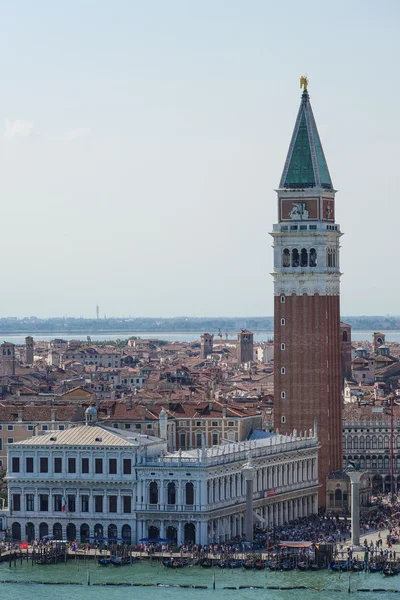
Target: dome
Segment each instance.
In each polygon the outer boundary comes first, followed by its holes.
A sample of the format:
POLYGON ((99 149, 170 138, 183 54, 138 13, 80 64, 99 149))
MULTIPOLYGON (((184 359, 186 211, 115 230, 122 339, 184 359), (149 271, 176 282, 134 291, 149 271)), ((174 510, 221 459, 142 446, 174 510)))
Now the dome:
POLYGON ((97 411, 96 407, 92 406, 90 406, 86 409, 85 414, 88 415, 97 415, 97 411))
POLYGON ((85 420, 87 425, 92 424, 97 422, 97 414, 98 412, 95 406, 89 406, 85 411, 85 420))

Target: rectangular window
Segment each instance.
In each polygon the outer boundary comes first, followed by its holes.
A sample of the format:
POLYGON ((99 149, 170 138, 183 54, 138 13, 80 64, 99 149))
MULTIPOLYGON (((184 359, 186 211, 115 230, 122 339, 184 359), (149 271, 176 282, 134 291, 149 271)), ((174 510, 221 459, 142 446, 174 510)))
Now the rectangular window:
POLYGON ((109 474, 117 474, 117 459, 113 458, 109 459, 109 474))
POLYGON ((283 317, 281 320, 281 326, 284 326, 285 324, 285 320, 283 317))
POLYGON ((286 372, 285 367, 281 367, 281 374, 285 374, 286 372))
POLYGON ((235 426, 235 422, 233 421, 228 421, 228 425, 229 427, 233 427, 235 426))
POLYGON ((81 512, 89 512, 89 496, 87 495, 82 495, 81 498, 81 512))
POLYGON ((48 502, 49 496, 46 494, 40 494, 39 497, 39 511, 44 512, 48 512, 49 505, 48 502))
POLYGON ((132 429, 131 428, 131 424, 129 423, 125 423, 124 426, 126 430, 132 429))
POLYGON ((217 433, 213 433, 212 436, 212 444, 214 445, 218 445, 218 435, 217 433))
POLYGON ((202 435, 201 433, 197 433, 196 436, 196 445, 199 449, 202 445, 202 435))
POLYGON ((47 431, 48 430, 48 426, 46 425, 42 425, 42 431, 47 431))
POLYGON ((12 437, 8 437, 7 440, 7 444, 11 444, 14 443, 14 438, 12 437))
POLYGON ((94 498, 95 512, 98 513, 102 513, 103 511, 103 496, 97 495, 95 495, 94 498))
POLYGON ((67 498, 67 503, 68 511, 71 512, 75 512, 76 510, 76 496, 74 495, 68 495, 67 498))
POLYGON ((2 443, 2 438, 0 438, 0 451, 2 451, 3 444, 2 443))
POLYGON ((14 430, 14 426, 12 425, 7 425, 7 429, 8 431, 12 431, 14 430))
POLYGON ((118 429, 119 427, 118 423, 114 423, 113 426, 114 428, 118 429))
POLYGON ((32 425, 28 425, 27 427, 27 431, 32 431, 34 430, 34 426, 32 425))
POLYGON ((217 427, 218 425, 218 421, 212 421, 212 423, 211 423, 213 427, 217 427))
POLYGON ((58 430, 62 431, 65 430, 65 426, 63 425, 59 425, 58 428, 58 430))
POLYGON ((20 461, 19 457, 13 457, 12 460, 12 472, 15 473, 19 473, 20 469, 20 461))
POLYGON ((68 459, 68 473, 76 473, 76 458, 70 457, 68 459))
POLYGON ((131 504, 132 500, 131 496, 122 496, 123 502, 123 513, 127 514, 130 513, 131 513, 131 504))
POLYGON ((283 295, 281 295, 280 299, 281 303, 285 303, 285 296, 283 295))
POLYGON ((57 494, 53 496, 53 507, 55 512, 61 512, 62 510, 62 495, 58 494, 57 494))
POLYGON ((95 473, 98 474, 102 474, 103 472, 103 460, 100 458, 96 458, 95 461, 95 473))
POLYGON ((132 471, 131 463, 131 459, 124 459, 123 462, 123 474, 126 475, 130 475, 132 471))
POLYGON ((110 513, 116 513, 117 511, 117 496, 113 495, 108 497, 108 509, 110 513))
POLYGON ((34 494, 28 494, 25 496, 26 502, 26 511, 29 512, 33 512, 34 510, 34 494))
POLYGON ((141 424, 140 423, 136 423, 135 426, 136 429, 141 429, 141 424))
POLYGON ((12 497, 12 502, 13 510, 16 511, 20 511, 21 509, 21 498, 20 494, 13 494, 12 497))
POLYGON ((41 457, 40 460, 40 473, 48 473, 48 458, 46 457, 41 457))
POLYGON ((286 418, 287 417, 283 416, 281 418, 281 423, 284 423, 282 424, 286 423, 286 418))
POLYGON ((202 422, 200 421, 196 421, 196 425, 197 427, 201 427, 202 426, 202 422))
POLYGON ((282 391, 281 394, 281 398, 284 399, 286 398, 286 394, 285 391, 282 391))
POLYGON ((82 458, 81 463, 81 471, 84 475, 85 474, 89 473, 89 458, 82 458))
POLYGON ((153 429, 153 425, 150 423, 151 424, 147 424, 146 427, 148 430, 153 429))
POLYGON ((60 457, 55 457, 54 460, 54 473, 62 473, 62 458, 60 457))
POLYGON ((34 469, 34 464, 33 457, 26 457, 26 473, 33 473, 34 469))

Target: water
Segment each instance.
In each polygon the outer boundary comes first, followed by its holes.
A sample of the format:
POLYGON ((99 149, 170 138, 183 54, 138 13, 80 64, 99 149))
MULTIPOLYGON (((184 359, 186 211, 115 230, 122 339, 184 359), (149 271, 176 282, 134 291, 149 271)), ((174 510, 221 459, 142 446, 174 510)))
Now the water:
MULTIPOLYGON (((65 340, 78 340, 87 341, 87 336, 90 335, 92 341, 101 341, 105 340, 114 341, 117 339, 126 339, 132 336, 136 336, 142 339, 160 339, 169 341, 184 342, 189 342, 200 341, 200 336, 202 332, 193 332, 189 333, 177 332, 162 333, 148 332, 136 332, 129 331, 125 332, 98 334, 88 334, 82 333, 70 334, 54 333, 50 335, 25 333, 23 334, 0 334, 0 341, 6 341, 18 345, 25 344, 25 337, 28 335, 33 335, 35 341, 50 341, 56 338, 61 338, 65 340)), ((356 331, 352 330, 352 342, 368 341, 372 340, 373 331, 356 331)), ((254 342, 267 341, 273 339, 273 331, 266 331, 254 333, 254 342)), ((387 342, 400 342, 400 331, 388 331, 384 333, 387 342)), ((236 339, 237 331, 228 332, 229 339, 236 339)), ((214 335, 214 339, 218 342, 218 336, 214 335)), ((225 333, 223 338, 225 341, 225 333)))
MULTIPOLYGON (((158 563, 146 561, 129 566, 117 567, 99 567, 92 561, 88 563, 70 561, 66 564, 43 566, 32 566, 24 562, 23 566, 9 568, 7 563, 0 563, 0 581, 31 582, 70 582, 84 584, 79 586, 65 585, 32 585, 29 590, 24 586, 8 583, 0 583, 0 600, 13 600, 17 597, 30 595, 42 600, 96 600, 122 600, 138 598, 140 600, 195 600, 212 597, 216 600, 251 600, 255 599, 290 600, 309 600, 313 598, 335 598, 340 600, 348 597, 348 574, 338 574, 327 570, 316 572, 305 572, 293 571, 286 573, 266 571, 227 570, 215 569, 216 591, 212 590, 212 570, 199 567, 189 567, 177 570, 167 569, 158 563), (170 587, 103 587, 95 585, 108 582, 120 583, 125 582, 134 583, 207 585, 207 590, 170 587), (305 586, 312 589, 289 590, 251 589, 224 590, 223 586, 276 586, 280 587, 305 586), (89 563, 92 585, 87 587, 87 567, 89 563)), ((355 599, 378 597, 376 592, 367 593, 356 591, 361 588, 368 589, 383 589, 388 591, 379 593, 379 598, 385 600, 392 597, 393 590, 400 591, 400 575, 393 578, 386 578, 381 574, 359 573, 351 573, 351 597, 355 599)))

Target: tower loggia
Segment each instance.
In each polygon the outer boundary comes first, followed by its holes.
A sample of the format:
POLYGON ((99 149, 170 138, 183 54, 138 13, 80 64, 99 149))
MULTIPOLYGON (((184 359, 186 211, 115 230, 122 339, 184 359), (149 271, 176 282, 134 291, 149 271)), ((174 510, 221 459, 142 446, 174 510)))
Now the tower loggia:
POLYGON ((274 256, 274 335, 275 349, 274 372, 274 425, 282 433, 294 431, 309 432, 317 421, 321 446, 319 458, 320 505, 324 506, 327 473, 342 470, 341 348, 340 343, 340 280, 339 259, 341 230, 335 219, 335 192, 330 175, 313 114, 306 82, 277 195, 278 199, 278 223, 273 226, 274 256))

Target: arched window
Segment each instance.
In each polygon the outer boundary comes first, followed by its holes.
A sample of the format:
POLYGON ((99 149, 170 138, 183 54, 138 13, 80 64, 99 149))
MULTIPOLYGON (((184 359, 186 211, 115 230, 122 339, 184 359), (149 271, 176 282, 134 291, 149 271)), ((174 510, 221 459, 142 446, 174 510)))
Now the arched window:
POLYGON ((303 267, 308 267, 308 254, 307 249, 303 248, 301 249, 300 262, 300 266, 303 267))
POLYGON ((347 342, 348 340, 348 335, 347 331, 343 331, 342 336, 342 340, 343 342, 347 342))
POLYGON ((361 436, 360 439, 360 449, 364 449, 365 447, 365 440, 364 436, 361 436))
POLYGON ((97 523, 94 527, 94 537, 97 538, 103 538, 103 525, 99 523, 97 523))
POLYGON ((377 468, 377 457, 376 455, 372 455, 371 466, 374 470, 375 469, 377 468))
POLYGON ((299 257, 299 252, 296 248, 292 250, 292 267, 298 267, 299 265, 300 258, 299 257))
POLYGON ((372 437, 372 448, 375 449, 377 448, 377 438, 374 434, 372 437))
POLYGON ((366 448, 369 449, 371 448, 371 440, 370 436, 367 436, 366 439, 366 448))
POLYGON ((109 541, 117 541, 118 536, 117 527, 115 524, 110 524, 108 527, 108 535, 109 541))
POLYGON ((332 249, 328 248, 326 250, 326 257, 327 267, 331 267, 332 266, 331 261, 332 256, 331 254, 331 250, 332 249))
POLYGON ((380 436, 378 438, 378 447, 379 449, 383 449, 383 438, 384 437, 380 436))
POLYGON ((149 504, 158 504, 158 486, 157 482, 154 482, 154 481, 150 483, 149 490, 149 504))
POLYGON ((89 525, 85 523, 80 526, 80 539, 81 543, 84 543, 89 541, 90 533, 89 525))
POLYGON ((290 251, 289 249, 285 249, 283 250, 282 265, 284 267, 290 267, 290 251))
POLYGON ((192 482, 187 482, 185 488, 186 501, 185 504, 188 505, 193 505, 194 503, 194 486, 192 482))
POLYGON ((14 522, 12 525, 11 529, 12 539, 14 541, 21 541, 21 526, 19 522, 14 522))
POLYGON ((44 522, 41 522, 39 526, 39 537, 41 540, 45 537, 48 536, 49 531, 48 526, 48 524, 44 522))
POLYGON ((56 540, 62 540, 62 527, 60 523, 55 523, 53 526, 53 535, 56 540))
POLYGON ((316 267, 317 265, 317 253, 315 248, 311 248, 310 250, 309 257, 309 266, 312 267, 316 267))
POLYGON ((384 446, 385 448, 389 448, 389 436, 385 436, 384 439, 384 446))
POLYGON ((353 438, 353 447, 354 449, 358 449, 358 438, 359 437, 355 436, 353 438))
POLYGON ((171 505, 175 505, 176 503, 176 487, 174 482, 169 482, 167 488, 167 504, 171 505))
POLYGON ((131 526, 127 524, 123 525, 121 533, 123 542, 130 545, 132 541, 131 526))
POLYGON ((352 449, 352 436, 348 436, 347 439, 347 449, 352 449))
POLYGON ((181 432, 179 436, 180 444, 180 448, 185 449, 186 447, 186 434, 185 432, 181 432))
POLYGON ((384 456, 384 467, 385 469, 389 469, 389 456, 384 456))
POLYGON ((76 528, 75 524, 71 523, 70 522, 67 526, 66 531, 67 540, 69 541, 73 541, 76 540, 76 528))

